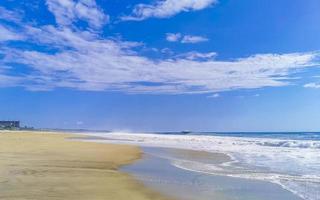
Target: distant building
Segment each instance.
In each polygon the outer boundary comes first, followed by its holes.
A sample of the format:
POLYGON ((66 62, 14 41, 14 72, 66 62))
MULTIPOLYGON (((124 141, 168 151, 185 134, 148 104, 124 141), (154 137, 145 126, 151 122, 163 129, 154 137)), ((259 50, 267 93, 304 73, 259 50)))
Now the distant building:
POLYGON ((0 121, 0 129, 19 129, 20 127, 20 121, 0 121))

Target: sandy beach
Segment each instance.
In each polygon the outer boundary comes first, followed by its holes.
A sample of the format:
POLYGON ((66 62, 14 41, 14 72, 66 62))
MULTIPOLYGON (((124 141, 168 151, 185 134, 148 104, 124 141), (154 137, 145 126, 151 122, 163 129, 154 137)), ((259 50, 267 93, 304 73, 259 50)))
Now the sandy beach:
POLYGON ((133 162, 141 157, 142 153, 138 147, 127 145, 100 144, 98 143, 69 140, 70 135, 66 134, 35 132, 0 132, 0 199, 13 200, 41 200, 46 199, 51 200, 66 199, 89 200, 115 199, 120 200, 129 198, 132 200, 162 200, 166 198, 146 188, 140 183, 134 180, 130 175, 118 171, 119 167, 133 162))

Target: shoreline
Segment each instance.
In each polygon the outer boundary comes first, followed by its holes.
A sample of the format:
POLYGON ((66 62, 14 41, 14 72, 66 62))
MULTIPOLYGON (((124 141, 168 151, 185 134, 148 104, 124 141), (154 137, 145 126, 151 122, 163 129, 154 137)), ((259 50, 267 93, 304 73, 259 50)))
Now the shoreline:
POLYGON ((54 200, 61 199, 77 199, 81 200, 92 199, 121 199, 144 200, 150 200, 152 199, 161 200, 170 199, 148 188, 129 174, 119 171, 119 169, 140 159, 143 153, 139 147, 131 145, 111 144, 95 143, 72 140, 68 138, 77 137, 83 137, 82 135, 54 132, 10 131, 0 131, 0 198, 9 200, 22 199, 33 200, 50 199, 54 200))
POLYGON ((320 159, 319 153, 320 142, 319 135, 312 136, 313 140, 303 132, 299 136, 290 134, 282 135, 272 135, 266 136, 247 134, 243 133, 240 137, 236 137, 230 133, 223 136, 214 134, 210 135, 206 134, 204 135, 198 134, 188 135, 172 134, 168 135, 164 134, 129 133, 123 132, 114 132, 109 134, 97 133, 86 133, 87 136, 102 137, 103 139, 90 140, 92 141, 106 143, 129 144, 138 145, 142 147, 176 148, 210 152, 215 153, 224 153, 230 156, 233 161, 219 166, 203 163, 198 163, 178 162, 179 167, 192 171, 215 176, 225 176, 253 181, 262 181, 275 184, 285 190, 284 192, 289 192, 300 199, 318 200, 320 188, 320 181, 318 160, 320 159))
POLYGON ((268 200, 272 199, 291 200, 302 200, 301 198, 284 189, 279 185, 265 181, 240 178, 221 175, 215 175, 202 172, 189 170, 174 165, 174 161, 183 161, 187 156, 188 162, 202 162, 216 164, 228 162, 230 158, 225 154, 202 152, 204 151, 193 151, 191 155, 189 150, 176 149, 157 147, 146 147, 142 148, 145 153, 143 158, 133 164, 123 167, 122 170, 134 175, 137 179, 143 182, 150 188, 163 194, 171 195, 174 199, 183 200, 209 200, 213 199, 224 200, 244 200, 248 199, 257 200, 268 200))
MULTIPOLYGON (((149 161, 143 162, 138 161, 138 163, 142 163, 137 170, 133 169, 130 173, 141 175, 146 173, 140 171, 142 167, 146 171, 155 172, 154 168, 158 168, 158 176, 156 177, 149 173, 148 176, 158 179, 163 179, 159 166, 168 161, 169 163, 162 167, 166 167, 172 171, 180 172, 171 167, 179 168, 179 170, 188 171, 184 173, 187 178, 189 174, 214 177, 204 181, 209 181, 211 185, 214 184, 217 188, 221 188, 219 182, 239 183, 241 185, 251 185, 252 190, 245 187, 240 190, 239 195, 234 193, 235 197, 240 196, 260 196, 254 199, 264 199, 264 197, 272 196, 276 198, 292 200, 298 200, 305 199, 304 194, 297 194, 295 189, 284 187, 283 182, 276 182, 278 177, 283 178, 284 184, 290 184, 286 179, 295 180, 296 176, 292 176, 280 173, 276 174, 259 167, 247 165, 242 160, 241 153, 250 155, 248 158, 255 162, 266 162, 254 153, 262 153, 262 155, 271 156, 278 152, 282 157, 287 152, 287 148, 275 148, 269 144, 272 141, 278 145, 278 140, 265 139, 268 143, 264 143, 259 138, 256 142, 254 138, 243 138, 212 136, 203 135, 199 136, 189 135, 191 136, 175 135, 147 134, 143 134, 115 133, 105 134, 87 133, 86 141, 117 144, 131 144, 140 146, 144 149, 152 148, 157 149, 175 149, 175 151, 170 153, 165 156, 161 155, 153 156, 149 161), (223 159, 221 163, 211 163, 219 157, 223 159), (151 162, 157 162, 157 160, 163 160, 153 167, 151 162), (255 187, 253 183, 257 183, 260 187, 255 187), (192 152, 196 153, 196 156, 192 156, 192 152), (256 152, 255 146, 258 148, 256 152)), ((227 193, 232 193, 226 184, 222 190, 227 189, 227 193)), ((161 186, 159 192, 166 193, 161 186)), ((183 181, 190 182, 193 178, 188 179, 183 181)), ((233 188, 240 188, 236 183, 233 188)), ((143 181, 148 185, 151 181, 143 181)), ((309 193, 306 195, 314 195, 314 193, 309 193)), ((189 188, 186 192, 190 191, 193 188, 189 188)), ((168 180, 160 180, 165 183, 168 180)), ((150 183, 157 188, 156 184, 150 183)), ((233 199, 234 197, 230 197, 227 199, 233 199)), ((172 189, 167 187, 168 191, 172 189)))

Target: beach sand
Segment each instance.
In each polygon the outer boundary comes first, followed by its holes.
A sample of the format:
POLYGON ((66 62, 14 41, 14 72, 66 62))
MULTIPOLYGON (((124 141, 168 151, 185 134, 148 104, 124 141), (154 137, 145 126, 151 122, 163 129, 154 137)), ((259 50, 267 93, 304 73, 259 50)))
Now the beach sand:
POLYGON ((138 147, 126 145, 100 144, 99 143, 76 141, 67 139, 70 135, 66 134, 35 132, 2 132, 0 134, 0 199, 13 200, 63 200, 67 199, 86 200, 123 200, 146 200, 150 199, 155 200, 162 200, 166 198, 146 188, 140 183, 134 180, 130 175, 118 171, 119 167, 133 162, 141 157, 142 153, 138 147))

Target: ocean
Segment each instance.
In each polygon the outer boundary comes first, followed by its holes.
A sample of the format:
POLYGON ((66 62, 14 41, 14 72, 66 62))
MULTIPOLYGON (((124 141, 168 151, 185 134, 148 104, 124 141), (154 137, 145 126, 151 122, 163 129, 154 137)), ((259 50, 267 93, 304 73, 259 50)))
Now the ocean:
POLYGON ((165 159, 171 166, 181 170, 203 174, 214 177, 223 177, 234 178, 249 181, 256 181, 274 184, 289 192, 298 198, 308 200, 320 200, 320 133, 315 132, 275 133, 262 132, 256 133, 213 133, 207 132, 205 133, 87 133, 88 135, 100 137, 99 142, 110 142, 117 143, 134 144, 146 147, 154 147, 184 149, 203 151, 228 155, 230 159, 223 162, 211 162, 210 158, 206 159, 191 159, 193 158, 175 156, 171 153, 161 154, 157 154, 161 159, 165 159))

